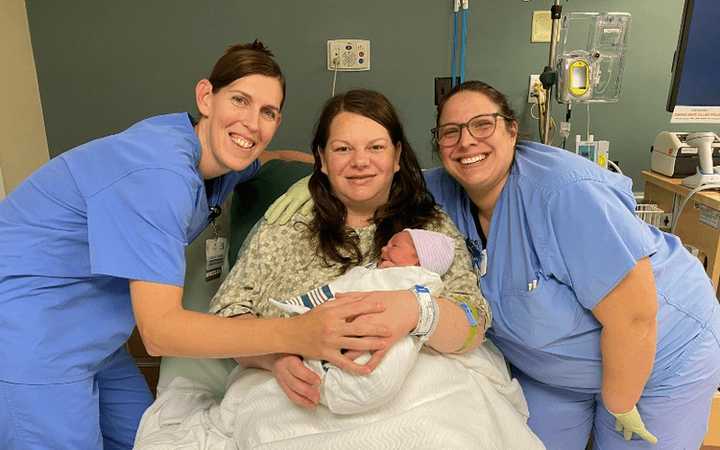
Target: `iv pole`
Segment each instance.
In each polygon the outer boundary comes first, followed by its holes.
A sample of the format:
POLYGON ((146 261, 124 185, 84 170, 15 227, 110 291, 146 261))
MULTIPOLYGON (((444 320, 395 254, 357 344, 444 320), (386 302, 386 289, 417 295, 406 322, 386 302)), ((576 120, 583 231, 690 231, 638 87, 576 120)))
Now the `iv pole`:
POLYGON ((550 129, 551 117, 550 112, 551 102, 552 94, 551 96, 552 87, 556 84, 557 78, 557 74, 555 70, 556 64, 556 53, 560 22, 562 11, 562 7, 559 0, 554 0, 554 4, 551 8, 551 15, 552 23, 548 65, 540 76, 540 80, 546 92, 545 105, 545 117, 543 129, 543 143, 547 145, 550 140, 550 129))

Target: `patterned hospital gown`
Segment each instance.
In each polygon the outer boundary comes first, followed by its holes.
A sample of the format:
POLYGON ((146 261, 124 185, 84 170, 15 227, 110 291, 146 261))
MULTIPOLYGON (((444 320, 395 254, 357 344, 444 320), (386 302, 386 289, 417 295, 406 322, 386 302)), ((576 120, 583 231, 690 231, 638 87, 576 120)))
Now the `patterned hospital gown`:
MULTIPOLYGON (((210 303, 210 312, 228 317, 250 313, 258 317, 277 317, 285 315, 269 302, 269 298, 280 299, 294 297, 340 276, 341 264, 333 262, 329 266, 319 254, 317 238, 311 234, 305 224, 310 222, 311 218, 297 213, 286 225, 270 224, 261 219, 250 234, 240 251, 236 264, 210 303)), ((455 240, 455 258, 449 270, 441 277, 445 287, 439 296, 457 302, 464 302, 476 307, 481 317, 485 318, 485 328, 478 332, 484 332, 491 323, 491 314, 489 306, 479 289, 476 275, 472 268, 468 251, 464 240, 448 216, 442 213, 442 221, 437 225, 428 225, 427 229, 448 235, 455 240)), ((375 224, 366 227, 354 229, 359 241, 359 248, 364 256, 362 264, 370 263, 375 229, 375 224)))

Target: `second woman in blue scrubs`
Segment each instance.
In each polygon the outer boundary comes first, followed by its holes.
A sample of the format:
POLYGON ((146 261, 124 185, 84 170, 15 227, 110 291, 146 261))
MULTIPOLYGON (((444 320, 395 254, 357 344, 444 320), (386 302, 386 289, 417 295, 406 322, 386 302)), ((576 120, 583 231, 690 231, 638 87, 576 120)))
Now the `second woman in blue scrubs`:
POLYGON ((670 450, 699 448, 706 430, 712 397, 720 383, 720 309, 711 284, 698 260, 689 254, 676 236, 661 232, 635 217, 631 181, 561 149, 517 140, 517 121, 504 95, 483 82, 467 82, 454 88, 438 106, 437 126, 433 131, 443 167, 426 173, 428 187, 467 238, 479 272, 481 289, 493 309, 493 323, 487 334, 503 352, 522 385, 530 410, 529 424, 549 449, 583 449, 592 432, 594 449, 660 448, 670 450))

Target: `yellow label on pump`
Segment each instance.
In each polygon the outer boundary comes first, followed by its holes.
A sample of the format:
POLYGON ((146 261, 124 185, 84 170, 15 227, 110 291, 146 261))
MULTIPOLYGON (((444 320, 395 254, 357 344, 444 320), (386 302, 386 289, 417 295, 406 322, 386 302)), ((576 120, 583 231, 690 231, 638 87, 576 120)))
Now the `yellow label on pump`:
POLYGON ((570 94, 576 97, 582 97, 588 92, 590 80, 590 68, 588 63, 583 60, 576 60, 569 65, 568 70, 569 83, 568 84, 570 94))
POLYGON ((603 167, 607 167, 607 156, 603 153, 599 153, 597 159, 598 166, 599 165, 603 167))

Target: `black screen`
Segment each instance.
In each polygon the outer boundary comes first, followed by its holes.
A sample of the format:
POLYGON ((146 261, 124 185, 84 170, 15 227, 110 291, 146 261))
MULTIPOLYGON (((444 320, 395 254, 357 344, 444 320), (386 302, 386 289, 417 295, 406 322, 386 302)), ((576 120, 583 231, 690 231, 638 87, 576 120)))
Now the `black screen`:
POLYGON ((667 111, 671 113, 676 105, 689 106, 720 106, 720 0, 685 0, 681 29, 673 65, 673 73, 667 105, 667 111))

